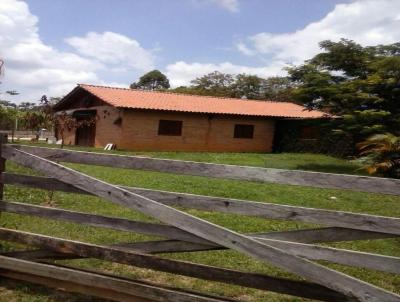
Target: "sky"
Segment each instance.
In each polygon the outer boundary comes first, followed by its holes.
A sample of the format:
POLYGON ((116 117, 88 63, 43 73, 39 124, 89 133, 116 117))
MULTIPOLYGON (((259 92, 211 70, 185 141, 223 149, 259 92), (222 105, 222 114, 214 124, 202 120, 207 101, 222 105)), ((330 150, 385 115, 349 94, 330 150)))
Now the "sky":
POLYGON ((318 42, 328 39, 337 41, 341 38, 351 39, 363 45, 389 44, 400 41, 400 0, 177 0, 0 0, 0 57, 5 63, 5 70, 0 79, 0 98, 17 102, 38 100, 45 94, 50 97, 62 97, 80 83, 126 87, 148 71, 158 69, 167 75, 172 86, 188 85, 192 79, 214 71, 236 74, 242 73, 258 75, 262 77, 285 75, 284 67, 291 64, 298 65, 319 52, 318 42), (18 96, 5 95, 6 90, 15 90, 19 92, 18 96))

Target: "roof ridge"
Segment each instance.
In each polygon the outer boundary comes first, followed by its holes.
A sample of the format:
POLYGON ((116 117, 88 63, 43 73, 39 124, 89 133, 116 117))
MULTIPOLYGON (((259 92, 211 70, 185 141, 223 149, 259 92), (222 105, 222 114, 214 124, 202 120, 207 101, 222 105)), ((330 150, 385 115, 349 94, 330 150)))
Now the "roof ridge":
POLYGON ((188 96, 192 96, 204 98, 211 98, 224 100, 228 100, 247 101, 261 102, 280 103, 280 104, 284 103, 288 103, 301 106, 293 102, 287 101, 275 101, 267 99, 243 99, 230 97, 214 96, 201 95, 185 93, 181 93, 166 91, 152 91, 137 89, 127 88, 121 87, 117 87, 101 85, 86 84, 78 83, 77 85, 81 87, 84 86, 98 87, 110 89, 122 90, 135 91, 147 93, 168 94, 175 95, 188 96))

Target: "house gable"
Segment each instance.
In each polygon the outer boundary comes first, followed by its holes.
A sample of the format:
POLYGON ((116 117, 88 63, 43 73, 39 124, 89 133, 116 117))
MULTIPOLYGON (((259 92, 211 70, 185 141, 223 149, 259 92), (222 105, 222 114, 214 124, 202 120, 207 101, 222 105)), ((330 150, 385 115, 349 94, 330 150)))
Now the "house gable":
POLYGON ((71 110, 88 108, 92 107, 107 106, 111 105, 84 89, 78 86, 67 95, 59 102, 53 107, 53 111, 64 111, 71 110))

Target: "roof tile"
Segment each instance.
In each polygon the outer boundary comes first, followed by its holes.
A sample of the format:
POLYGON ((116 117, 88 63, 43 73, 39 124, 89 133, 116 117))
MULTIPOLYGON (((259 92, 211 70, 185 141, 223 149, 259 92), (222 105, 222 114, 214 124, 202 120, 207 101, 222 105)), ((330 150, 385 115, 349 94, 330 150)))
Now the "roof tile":
POLYGON ((328 116, 323 112, 314 110, 310 111, 299 105, 287 102, 245 100, 239 99, 191 95, 166 92, 159 92, 101 86, 83 84, 79 84, 79 86, 109 104, 116 107, 139 109, 160 110, 198 113, 217 114, 257 116, 296 118, 319 118, 328 116))

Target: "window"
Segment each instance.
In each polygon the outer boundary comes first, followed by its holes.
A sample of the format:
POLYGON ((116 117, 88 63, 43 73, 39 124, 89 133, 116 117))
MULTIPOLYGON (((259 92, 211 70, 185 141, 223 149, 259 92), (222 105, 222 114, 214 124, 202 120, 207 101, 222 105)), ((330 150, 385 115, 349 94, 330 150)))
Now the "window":
POLYGON ((253 138, 254 130, 254 125, 235 124, 234 131, 234 138, 246 138, 251 139, 253 138))
POLYGON ((160 120, 159 122, 158 135, 178 136, 181 136, 182 132, 182 126, 183 122, 182 121, 164 120, 160 120))

